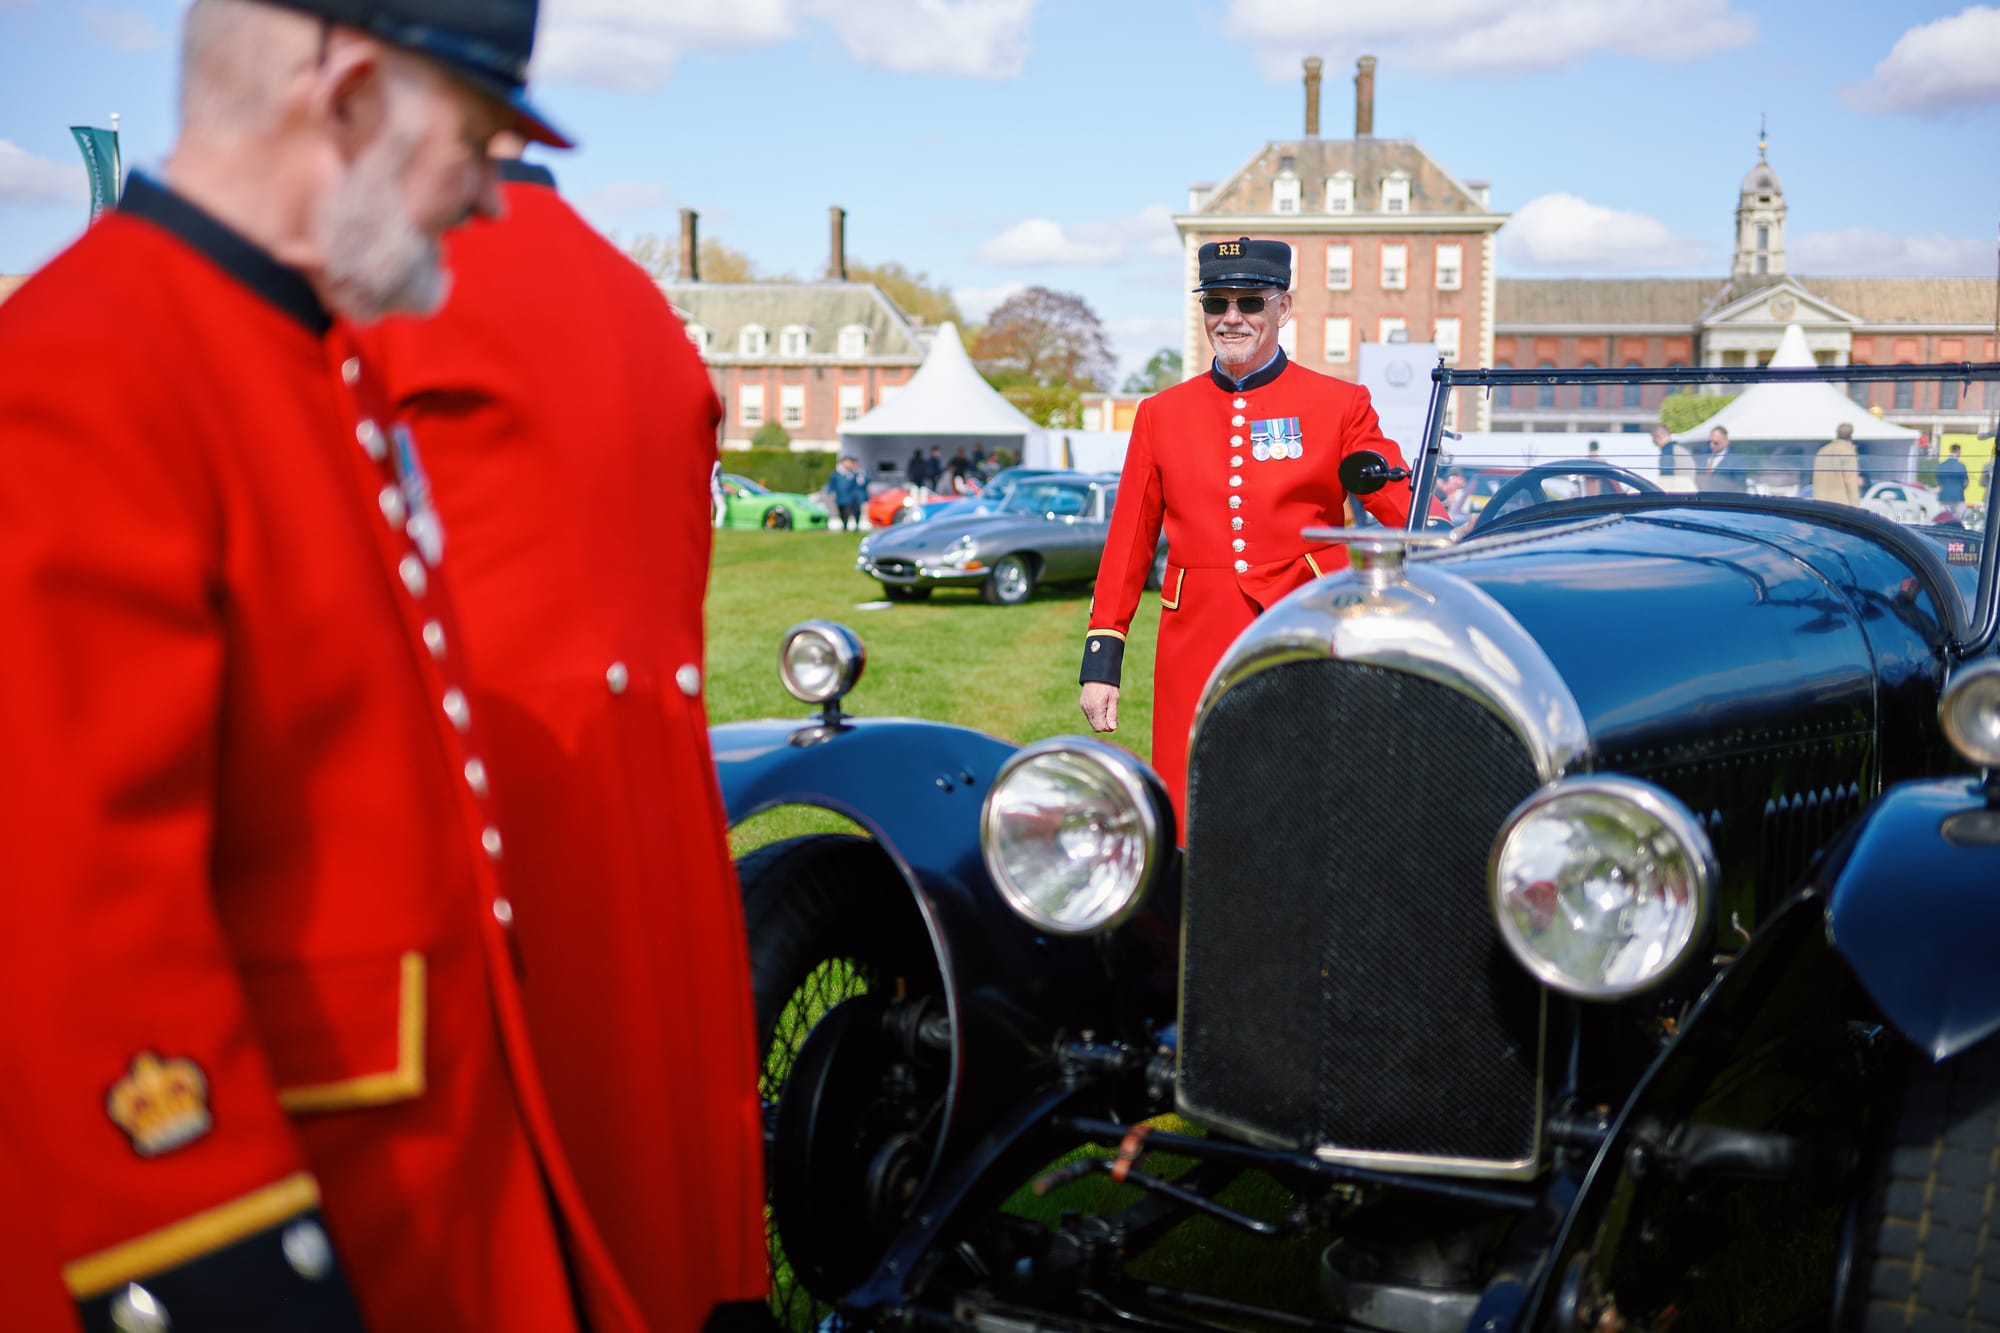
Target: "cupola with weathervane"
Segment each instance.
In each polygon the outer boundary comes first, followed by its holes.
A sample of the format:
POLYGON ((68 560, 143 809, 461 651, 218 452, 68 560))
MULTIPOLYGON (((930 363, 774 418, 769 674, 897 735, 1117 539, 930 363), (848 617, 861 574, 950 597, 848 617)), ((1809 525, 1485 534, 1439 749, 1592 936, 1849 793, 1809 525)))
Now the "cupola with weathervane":
POLYGON ((1742 181, 1736 217, 1738 231, 1731 277, 1739 282, 1783 275, 1786 271, 1783 232, 1786 209, 1781 181, 1766 159, 1767 139, 1760 123, 1759 159, 1742 181))

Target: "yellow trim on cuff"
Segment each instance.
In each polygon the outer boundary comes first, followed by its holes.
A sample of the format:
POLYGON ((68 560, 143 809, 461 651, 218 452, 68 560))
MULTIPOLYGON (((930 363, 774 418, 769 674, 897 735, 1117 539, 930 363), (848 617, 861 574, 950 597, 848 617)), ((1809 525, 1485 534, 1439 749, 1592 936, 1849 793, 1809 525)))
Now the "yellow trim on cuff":
POLYGON ((1088 630, 1086 637, 1087 645, 1091 638, 1104 637, 1114 638, 1122 642, 1127 641, 1127 635, 1123 632, 1109 629, 1088 630))
POLYGON ((62 1266, 62 1277, 73 1299, 81 1301, 93 1299, 121 1285, 178 1266, 274 1226, 319 1205, 320 1192, 313 1176, 301 1171, 281 1181, 148 1234, 62 1266))
POLYGON ((415 951, 401 955, 397 1061, 393 1070, 325 1083, 279 1089, 278 1102, 286 1111, 307 1113, 382 1105, 416 1097, 425 1091, 425 958, 415 951))
POLYGON ((1318 565, 1312 554, 1308 552, 1304 554, 1304 559, 1316 577, 1324 577, 1324 573, 1318 565))
POLYGON ((1161 596, 1161 604, 1163 609, 1170 610, 1178 609, 1184 587, 1185 567, 1175 570, 1176 575, 1172 597, 1168 597, 1163 588, 1161 596))

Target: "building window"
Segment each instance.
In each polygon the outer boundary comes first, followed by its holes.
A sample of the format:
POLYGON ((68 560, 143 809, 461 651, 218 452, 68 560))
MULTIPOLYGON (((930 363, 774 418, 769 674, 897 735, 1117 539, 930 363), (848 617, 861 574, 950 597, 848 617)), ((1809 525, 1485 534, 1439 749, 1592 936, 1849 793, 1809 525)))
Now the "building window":
MULTIPOLYGON (((1579 408, 1596 408, 1599 404, 1599 390, 1596 384, 1584 384, 1579 387, 1579 408)), ((1598 368, 1598 363, 1587 360, 1582 363, 1581 368, 1590 369, 1598 368)))
POLYGON ((1400 244, 1384 244, 1381 249, 1381 286, 1383 290, 1404 290, 1407 284, 1407 246, 1400 244))
POLYGON ((1456 364, 1460 356, 1461 332, 1461 321, 1459 317, 1440 317, 1435 324, 1433 339, 1442 360, 1449 364, 1456 364))
POLYGON ((841 421, 846 422, 858 420, 862 416, 864 409, 864 386, 857 384, 844 384, 839 387, 839 412, 841 421))
POLYGON ((764 387, 760 385, 744 385, 739 387, 739 424, 748 427, 762 426, 764 420, 764 387))
MULTIPOLYGON (((1493 405, 1497 408, 1511 408, 1513 404, 1513 387, 1509 385, 1501 385, 1494 388, 1492 392, 1493 405)), ((1495 369, 1512 369, 1511 361, 1500 360, 1495 363, 1495 369)))
POLYGON ((1350 290, 1352 285, 1352 245, 1341 243, 1329 243, 1326 248, 1326 285, 1329 290, 1344 291, 1350 290))
POLYGON ((1346 214, 1354 212, 1354 178, 1346 172, 1340 172, 1326 180, 1325 211, 1331 214, 1346 214))
POLYGON ((790 358, 803 357, 809 353, 811 341, 811 330, 805 326, 794 325, 785 327, 781 332, 779 344, 781 356, 790 358))
POLYGON ((865 357, 869 352, 870 332, 866 327, 858 325, 850 325, 842 328, 838 336, 838 355, 843 358, 850 359, 865 357))
POLYGON ((1462 245, 1455 243, 1438 245, 1436 251, 1436 289, 1443 291, 1460 290, 1462 283, 1462 245))
POLYGON ((804 412, 804 397, 805 393, 803 384, 785 384, 780 387, 781 423, 787 427, 796 427, 803 424, 804 412))
POLYGON ((1939 382, 1938 406, 1940 410, 1956 410, 1958 406, 1959 392, 1959 382, 1954 380, 1944 380, 1939 382))
POLYGON ((1851 398, 1859 405, 1865 408, 1870 405, 1872 385, 1868 382, 1856 381, 1850 383, 1848 391, 1851 398))
MULTIPOLYGON (((1894 383, 1893 402, 1893 410, 1911 410, 1914 405, 1914 382, 1909 380, 1899 380, 1894 383)), ((1903 362, 1898 365, 1908 365, 1912 363, 1903 362)))
POLYGON ((712 332, 705 326, 694 323, 685 324, 685 331, 690 341, 697 351, 705 355, 709 350, 712 340, 712 332))
MULTIPOLYGON (((1624 408, 1640 408, 1643 404, 1643 386, 1636 382, 1624 384, 1622 404, 1624 408)), ((1633 359, 1624 363, 1624 367, 1629 370, 1643 367, 1641 361, 1633 359)))
POLYGON ((1403 317, 1385 316, 1378 320, 1378 337, 1382 343, 1407 341, 1407 322, 1403 317))
POLYGON ((1350 361, 1352 354, 1352 325, 1349 317, 1328 317, 1325 321, 1325 359, 1330 362, 1344 363, 1350 361))
POLYGON ((1761 250, 1767 250, 1769 246, 1769 226, 1759 224, 1756 229, 1756 249, 1761 250))
POLYGON ((1301 193, 1301 183, 1295 174, 1284 172, 1274 179, 1272 190, 1272 212, 1280 214, 1295 214, 1300 211, 1301 193))
POLYGON ((1410 179, 1400 173, 1384 179, 1381 183, 1381 211, 1390 214, 1405 214, 1410 212, 1410 179))
POLYGON ((769 334, 762 326, 753 324, 744 326, 739 335, 738 353, 747 357, 761 357, 767 353, 769 334))
MULTIPOLYGON (((1555 388, 1553 384, 1544 383, 1537 386, 1537 407, 1544 408, 1553 408, 1555 404, 1555 388)), ((1553 361, 1544 360, 1537 363, 1537 369, 1544 370, 1555 370, 1553 361)))

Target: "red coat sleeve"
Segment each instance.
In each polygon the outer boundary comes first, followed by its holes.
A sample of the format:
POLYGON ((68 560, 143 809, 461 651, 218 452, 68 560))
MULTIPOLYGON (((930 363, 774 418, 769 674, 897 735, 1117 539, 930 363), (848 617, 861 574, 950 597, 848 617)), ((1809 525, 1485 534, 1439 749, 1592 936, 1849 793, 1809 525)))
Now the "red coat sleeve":
POLYGON ((127 1282, 230 1250, 312 1211, 319 1192, 276 1096, 209 890, 227 615, 215 572, 225 534, 199 449, 184 436, 135 429, 134 421, 176 422, 170 372, 148 348, 121 356, 72 336, 9 337, 0 319, 0 452, 0 618, 8 637, 0 659, 0 876, 9 909, 0 1009, 11 1016, 0 1042, 11 1094, 0 1103, 0 1144, 35 1144, 33 1155, 13 1153, 0 1179, 26 1191, 46 1225, 34 1255, 0 1254, 0 1277, 40 1286, 57 1270, 88 1320, 127 1282))
POLYGON ((1098 572, 1080 676, 1081 683, 1096 681, 1117 685, 1121 680, 1123 652, 1127 633, 1154 560, 1164 515, 1163 490, 1155 452, 1149 404, 1140 404, 1121 472, 1117 498, 1098 572))
MULTIPOLYGON (((1407 468, 1407 463, 1398 444, 1384 435, 1370 395, 1365 388, 1356 388, 1342 434, 1342 458, 1360 450, 1372 450, 1382 456, 1390 466, 1407 468)), ((1407 523, 1413 498, 1410 480, 1388 483, 1370 496, 1358 497, 1364 508, 1387 528, 1402 529, 1407 523)))

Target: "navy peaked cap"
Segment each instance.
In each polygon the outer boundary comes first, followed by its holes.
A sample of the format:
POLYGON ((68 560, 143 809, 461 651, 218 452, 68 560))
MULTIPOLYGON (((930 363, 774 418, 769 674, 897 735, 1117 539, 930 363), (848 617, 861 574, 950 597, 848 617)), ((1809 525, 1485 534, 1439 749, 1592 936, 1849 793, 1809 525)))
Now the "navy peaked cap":
POLYGON ((538 7, 537 0, 266 0, 351 27, 435 61, 472 88, 509 107, 515 113, 518 130, 531 139, 560 148, 571 148, 574 143, 526 100, 528 62, 533 50, 538 7))
POLYGON ((1199 281, 1195 292, 1217 289, 1274 288, 1287 291, 1291 284, 1290 247, 1284 242, 1243 237, 1233 241, 1208 242, 1198 248, 1199 281))

